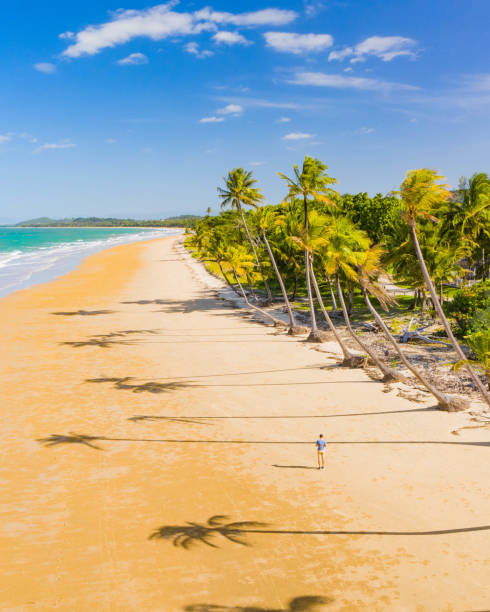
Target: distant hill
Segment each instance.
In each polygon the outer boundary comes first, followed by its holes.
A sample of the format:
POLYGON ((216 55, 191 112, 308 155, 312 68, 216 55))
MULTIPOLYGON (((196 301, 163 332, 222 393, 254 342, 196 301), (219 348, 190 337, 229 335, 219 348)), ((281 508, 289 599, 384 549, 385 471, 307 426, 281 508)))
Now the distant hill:
POLYGON ((42 217, 28 220, 16 224, 16 227, 193 227, 201 217, 194 215, 181 215, 158 220, 144 220, 109 218, 100 218, 96 217, 78 218, 52 219, 48 217, 42 217))

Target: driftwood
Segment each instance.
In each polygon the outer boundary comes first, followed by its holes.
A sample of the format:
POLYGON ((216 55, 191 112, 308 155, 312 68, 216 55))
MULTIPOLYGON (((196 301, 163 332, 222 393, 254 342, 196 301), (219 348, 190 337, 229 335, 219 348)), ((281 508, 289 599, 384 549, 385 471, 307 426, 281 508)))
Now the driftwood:
POLYGON ((427 325, 411 331, 412 324, 414 320, 413 317, 409 323, 408 327, 403 331, 401 338, 401 343, 406 343, 410 341, 416 340, 429 343, 436 343, 441 344, 445 346, 449 346, 449 343, 439 340, 434 338, 429 335, 424 335, 419 333, 431 326, 427 325))

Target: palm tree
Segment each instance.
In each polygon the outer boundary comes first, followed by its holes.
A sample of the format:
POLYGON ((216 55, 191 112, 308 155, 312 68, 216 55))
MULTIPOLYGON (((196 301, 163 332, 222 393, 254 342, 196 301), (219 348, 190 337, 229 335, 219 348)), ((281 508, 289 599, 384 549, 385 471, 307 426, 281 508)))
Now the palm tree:
POLYGON ((385 272, 380 262, 383 250, 378 246, 374 246, 367 250, 358 261, 358 279, 361 286, 365 301, 371 313, 405 366, 415 377, 436 399, 440 408, 452 412, 466 409, 469 403, 462 399, 449 396, 441 392, 430 383, 419 370, 412 366, 403 353, 384 322, 375 309, 369 297, 370 293, 377 298, 381 306, 386 309, 388 304, 392 301, 390 297, 383 288, 379 286, 376 279, 385 272))
POLYGON ((271 207, 264 207, 262 208, 258 208, 255 214, 255 219, 263 240, 266 247, 278 281, 281 289, 288 314, 290 322, 289 334, 294 335, 306 331, 301 327, 296 325, 293 311, 287 295, 286 289, 275 259, 271 246, 267 237, 267 230, 275 226, 277 220, 277 216, 274 212, 271 207))
POLYGON ((346 306, 340 281, 341 274, 349 281, 357 283, 358 277, 355 267, 363 253, 370 247, 370 241, 366 233, 358 228, 347 216, 332 215, 327 232, 328 240, 320 251, 319 256, 327 278, 335 276, 338 295, 346 326, 351 336, 355 341, 377 366, 384 376, 383 381, 387 382, 395 380, 401 380, 402 377, 397 374, 395 370, 385 365, 378 357, 375 352, 356 335, 352 327, 349 314, 346 306))
POLYGON ((258 203, 264 199, 259 189, 254 187, 257 181, 252 177, 252 173, 241 168, 235 168, 229 172, 226 178, 222 178, 225 184, 225 190, 218 186, 218 194, 222 201, 222 208, 228 205, 233 209, 237 210, 241 218, 242 224, 255 257, 256 262, 265 286, 267 293, 269 302, 272 302, 272 295, 261 266, 254 243, 247 225, 243 209, 244 204, 256 207, 258 203))
POLYGON ((254 264, 252 260, 252 256, 243 245, 239 245, 237 246, 228 246, 224 255, 224 267, 231 271, 239 288, 241 294, 247 306, 253 310, 257 311, 270 320, 277 326, 282 326, 285 324, 264 310, 256 306, 251 304, 241 283, 239 277, 246 275, 248 271, 254 267, 254 264))
POLYGON ((294 284, 291 302, 296 298, 298 278, 302 268, 300 254, 301 252, 297 244, 292 238, 298 234, 301 223, 301 216, 295 205, 287 207, 286 211, 278 215, 275 225, 275 236, 277 236, 277 252, 285 266, 290 269, 294 280, 294 284))
MULTIPOLYGON (((327 242, 328 228, 329 219, 314 210, 310 213, 309 222, 309 230, 307 233, 304 226, 300 225, 298 235, 291 237, 297 244, 309 254, 308 260, 310 267, 310 276, 313 287, 322 312, 327 323, 341 349, 344 357, 343 361, 343 365, 347 367, 359 367, 363 361, 363 358, 353 355, 342 340, 325 307, 317 281, 313 266, 313 256, 314 252, 318 252, 327 242)), ((323 341, 319 333, 320 341, 323 341)))
MULTIPOLYGON (((407 172, 407 177, 400 187, 402 202, 403 218, 409 226, 418 261, 433 303, 453 347, 460 360, 465 360, 466 357, 455 337, 448 321, 445 316, 441 305, 438 299, 435 288, 426 266, 417 235, 417 219, 422 218, 438 221, 433 215, 441 205, 449 199, 451 194, 445 189, 445 185, 438 183, 445 178, 433 170, 424 168, 407 172)), ((479 376, 475 373, 470 364, 466 363, 465 368, 487 403, 490 407, 490 396, 479 376)))
MULTIPOLYGON (((304 221, 305 231, 307 237, 309 230, 308 208, 310 200, 323 202, 329 204, 333 204, 332 200, 338 197, 337 192, 330 188, 329 185, 336 183, 336 179, 329 176, 326 172, 327 166, 317 159, 305 156, 301 172, 297 165, 293 165, 294 179, 290 178, 283 174, 277 173, 288 183, 288 193, 284 201, 293 201, 297 198, 303 199, 304 221)), ((311 270, 309 249, 305 249, 305 264, 306 282, 309 304, 311 320, 311 331, 308 341, 321 342, 321 336, 318 331, 313 301, 310 276, 311 270)))

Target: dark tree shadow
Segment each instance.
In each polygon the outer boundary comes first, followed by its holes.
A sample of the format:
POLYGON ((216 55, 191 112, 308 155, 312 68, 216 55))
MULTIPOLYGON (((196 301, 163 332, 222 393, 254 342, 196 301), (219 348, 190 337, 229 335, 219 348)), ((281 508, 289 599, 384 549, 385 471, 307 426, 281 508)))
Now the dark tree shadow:
POLYGON ((124 301, 120 303, 123 304, 128 304, 132 305, 135 304, 140 305, 161 304, 165 303, 165 301, 163 300, 158 299, 154 299, 152 300, 146 300, 128 301, 124 301))
POLYGON ((132 345, 137 343, 139 341, 130 339, 130 340, 124 339, 128 336, 137 334, 138 335, 158 334, 160 330, 156 330, 124 330, 91 336, 89 339, 81 341, 67 341, 59 343, 62 345, 68 345, 77 348, 89 346, 97 346, 103 348, 109 348, 114 345, 132 345))
POLYGON ((103 450, 102 448, 92 443, 92 441, 99 439, 99 438, 93 436, 89 436, 81 434, 77 434, 73 432, 70 432, 69 435, 61 435, 53 434, 46 438, 37 439, 38 442, 48 447, 52 447, 61 444, 80 444, 88 446, 91 448, 99 450, 103 450))
POLYGON ((97 338, 93 338, 83 341, 66 341, 59 343, 62 345, 72 346, 74 348, 88 347, 93 346, 101 348, 110 348, 115 345, 131 345, 135 343, 128 340, 121 340, 111 339, 107 337, 99 337, 97 338))
MULTIPOLYGON (((44 443, 53 439, 54 444, 48 444, 48 446, 52 446, 65 443, 80 443, 82 438, 85 440, 92 440, 116 442, 153 443, 173 444, 232 445, 304 445, 313 446, 312 441, 278 440, 233 440, 187 439, 169 439, 133 438, 119 438, 100 436, 90 436, 69 433, 71 435, 53 434, 48 438, 37 440, 44 443)), ((479 442, 433 441, 429 440, 415 441, 408 440, 406 441, 386 441, 329 441, 328 446, 345 445, 443 445, 459 446, 486 447, 490 447, 490 442, 479 442)))
POLYGON ((333 603, 335 599, 319 596, 301 596, 293 599, 289 602, 287 608, 268 608, 253 606, 223 606, 212 604, 194 604, 185 607, 183 612, 317 612, 319 606, 324 606, 333 603))
POLYGON ((245 521, 239 522, 225 523, 228 517, 223 515, 216 515, 209 518, 206 525, 201 525, 197 523, 189 522, 185 525, 181 526, 164 526, 157 529, 149 536, 149 539, 160 539, 171 540, 174 546, 183 548, 187 550, 194 544, 198 543, 202 543, 215 548, 219 547, 211 541, 218 535, 220 535, 227 540, 247 547, 246 534, 252 528, 266 527, 267 525, 263 523, 245 521))
POLYGON ((394 531, 340 530, 291 530, 265 529, 267 524, 248 521, 224 523, 229 517, 217 515, 212 517, 204 524, 188 522, 184 525, 175 525, 163 526, 157 529, 150 535, 148 539, 160 539, 171 540, 174 546, 188 550, 195 544, 202 543, 215 548, 219 547, 212 541, 219 535, 232 542, 247 546, 251 545, 245 540, 249 534, 276 535, 365 535, 388 536, 430 536, 456 534, 490 530, 490 525, 427 531, 394 531))
POLYGON ((91 316, 111 314, 115 313, 117 311, 109 310, 95 310, 91 311, 81 310, 76 311, 62 312, 52 312, 51 314, 55 315, 64 316, 73 316, 77 315, 82 316, 91 316))
POLYGON ((353 413, 306 415, 235 415, 225 416, 221 415, 217 416, 184 416, 178 417, 159 415, 136 415, 127 419, 134 422, 147 421, 172 420, 178 420, 182 422, 188 422, 197 423, 206 420, 251 420, 274 419, 288 420, 301 419, 316 419, 339 418, 367 416, 371 416, 420 412, 439 411, 438 407, 427 407, 421 408, 402 410, 385 411, 358 413, 353 413))
POLYGON ((103 378, 86 379, 85 383, 114 383, 114 388, 120 390, 127 390, 136 393, 142 393, 144 392, 156 394, 165 393, 191 387, 196 387, 200 385, 193 385, 190 381, 171 381, 163 383, 151 381, 143 383, 131 383, 130 381, 135 380, 131 377, 117 378, 103 378))
POLYGON ((155 416, 155 417, 144 415, 134 415, 136 416, 129 417, 128 420, 133 422, 150 421, 158 421, 165 418, 165 421, 172 422, 187 424, 213 425, 203 418, 199 417, 194 418, 188 417, 163 417, 155 416))
POLYGON ((279 468, 294 469, 308 469, 310 470, 313 469, 315 470, 318 469, 312 466, 294 465, 283 465, 273 464, 273 467, 279 468))

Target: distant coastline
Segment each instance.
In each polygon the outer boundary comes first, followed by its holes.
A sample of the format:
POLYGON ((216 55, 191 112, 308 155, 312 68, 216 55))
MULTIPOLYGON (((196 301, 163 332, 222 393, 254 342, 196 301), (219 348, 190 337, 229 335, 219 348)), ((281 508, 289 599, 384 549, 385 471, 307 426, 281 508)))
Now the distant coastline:
POLYGON ((181 215, 179 216, 155 220, 143 220, 112 218, 97 218, 99 217, 54 219, 47 217, 41 217, 20 222, 16 224, 2 225, 1 227, 28 228, 43 228, 47 229, 66 228, 107 228, 105 229, 118 228, 136 229, 143 228, 170 228, 181 229, 194 226, 202 217, 195 215, 181 215))

